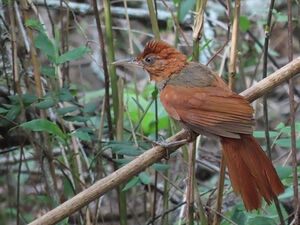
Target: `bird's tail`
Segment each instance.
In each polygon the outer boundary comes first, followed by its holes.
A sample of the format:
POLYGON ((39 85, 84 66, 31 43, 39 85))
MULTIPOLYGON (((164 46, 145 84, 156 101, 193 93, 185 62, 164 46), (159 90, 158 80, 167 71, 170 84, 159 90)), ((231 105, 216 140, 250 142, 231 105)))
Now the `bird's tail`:
POLYGON ((246 210, 251 210, 260 208, 262 203, 262 196, 269 205, 274 198, 274 197, 284 192, 284 187, 279 178, 274 167, 260 146, 256 141, 253 136, 247 135, 241 135, 241 139, 222 138, 221 141, 226 162, 228 167, 229 175, 233 189, 236 195, 241 194, 246 210))

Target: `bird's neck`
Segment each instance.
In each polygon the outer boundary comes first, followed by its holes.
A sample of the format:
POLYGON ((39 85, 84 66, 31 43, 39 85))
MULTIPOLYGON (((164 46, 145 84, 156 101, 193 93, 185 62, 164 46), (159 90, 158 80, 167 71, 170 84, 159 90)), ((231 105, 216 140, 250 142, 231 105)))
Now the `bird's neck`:
POLYGON ((167 78, 160 80, 162 81, 156 82, 157 89, 158 87, 159 92, 161 92, 167 84, 171 77, 169 76, 170 77, 165 77, 167 78))

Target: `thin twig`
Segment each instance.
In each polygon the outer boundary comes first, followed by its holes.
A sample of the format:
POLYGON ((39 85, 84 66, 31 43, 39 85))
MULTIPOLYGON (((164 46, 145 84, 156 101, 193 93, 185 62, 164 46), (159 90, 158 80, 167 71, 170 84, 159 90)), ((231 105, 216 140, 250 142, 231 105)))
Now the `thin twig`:
POLYGON ((95 15, 96 22, 98 33, 99 42, 101 47, 101 54, 103 63, 103 67, 105 78, 105 97, 106 111, 108 123, 109 133, 109 137, 112 141, 113 140, 113 134, 112 119, 110 111, 109 94, 109 86, 110 80, 107 66, 106 55, 105 51, 104 40, 102 31, 100 18, 98 8, 97 1, 95 0, 93 0, 94 15, 95 15))
MULTIPOLYGON (((267 23, 265 29, 265 36, 263 62, 263 78, 267 78, 267 73, 268 53, 269 41, 271 30, 271 26, 273 7, 274 9, 275 0, 271 0, 267 19, 267 23)), ((266 95, 264 96, 263 97, 263 105, 264 117, 265 133, 266 139, 267 153, 270 160, 272 159, 271 154, 271 147, 269 131, 268 107, 267 100, 267 95, 266 95)), ((278 215, 279 216, 281 225, 285 225, 284 220, 279 203, 277 196, 274 196, 274 201, 278 215)))
MULTIPOLYGON (((294 197, 293 202, 294 200, 295 223, 293 224, 299 224, 299 200, 298 187, 297 166, 297 159, 296 144, 295 123, 295 119, 294 92, 294 81, 292 77, 289 81, 289 94, 290 110, 290 114, 291 136, 291 142, 292 146, 291 147, 292 155, 293 177, 293 183, 294 197)), ((288 6, 288 54, 289 61, 290 63, 293 59, 293 37, 292 30, 293 32, 292 21, 292 0, 287 0, 288 6)))
POLYGON ((165 1, 166 0, 161 0, 164 5, 168 10, 171 14, 172 18, 176 24, 177 28, 178 29, 186 44, 189 48, 191 47, 188 41, 181 28, 179 23, 178 22, 178 21, 175 16, 173 12, 170 8, 165 1))
POLYGON ((20 181, 21 169, 22 165, 23 149, 23 145, 21 145, 20 150, 19 166, 18 170, 17 187, 17 225, 21 224, 20 223, 19 217, 20 213, 20 181))
POLYGON ((228 19, 227 30, 227 35, 226 40, 224 44, 220 49, 216 51, 214 55, 210 58, 206 64, 207 65, 223 50, 228 43, 230 39, 230 28, 231 24, 230 13, 229 0, 226 0, 227 6, 227 15, 228 19))

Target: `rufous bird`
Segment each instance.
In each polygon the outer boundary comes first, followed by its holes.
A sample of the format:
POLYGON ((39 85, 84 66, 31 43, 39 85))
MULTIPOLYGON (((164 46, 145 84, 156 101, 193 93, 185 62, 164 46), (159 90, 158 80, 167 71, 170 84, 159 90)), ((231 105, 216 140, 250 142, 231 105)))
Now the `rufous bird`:
POLYGON ((265 153, 252 135, 254 123, 253 114, 254 111, 250 103, 241 96, 233 92, 217 74, 207 66, 194 62, 187 62, 187 57, 168 44, 162 41, 149 41, 143 52, 135 58, 118 61, 112 64, 118 65, 123 64, 135 65, 144 69, 150 74, 150 80, 154 80, 160 92, 160 100, 165 109, 172 118, 180 122, 189 132, 209 136, 218 137, 221 142, 224 156, 228 167, 229 175, 233 189, 236 195, 240 194, 243 200, 246 210, 260 209, 262 202, 262 196, 268 204, 278 195, 284 192, 284 187, 280 180, 272 163, 268 158, 265 153))

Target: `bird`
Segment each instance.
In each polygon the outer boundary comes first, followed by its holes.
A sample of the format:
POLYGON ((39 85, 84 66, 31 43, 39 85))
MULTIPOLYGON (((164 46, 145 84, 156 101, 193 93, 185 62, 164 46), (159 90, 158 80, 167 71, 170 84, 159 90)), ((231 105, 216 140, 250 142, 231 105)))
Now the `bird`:
POLYGON ((163 106, 171 118, 182 124, 183 128, 188 130, 190 134, 201 135, 217 138, 220 140, 223 152, 228 169, 229 176, 233 190, 236 195, 240 194, 247 211, 260 209, 262 205, 262 199, 263 197, 268 205, 280 194, 284 192, 284 187, 272 163, 253 136, 253 129, 255 122, 253 117, 254 109, 245 98, 233 92, 216 72, 204 65, 197 62, 187 62, 187 57, 172 46, 161 40, 152 40, 147 43, 143 51, 138 56, 114 62, 113 65, 129 65, 143 68, 150 74, 150 80, 155 81, 160 94, 160 100, 163 106))

